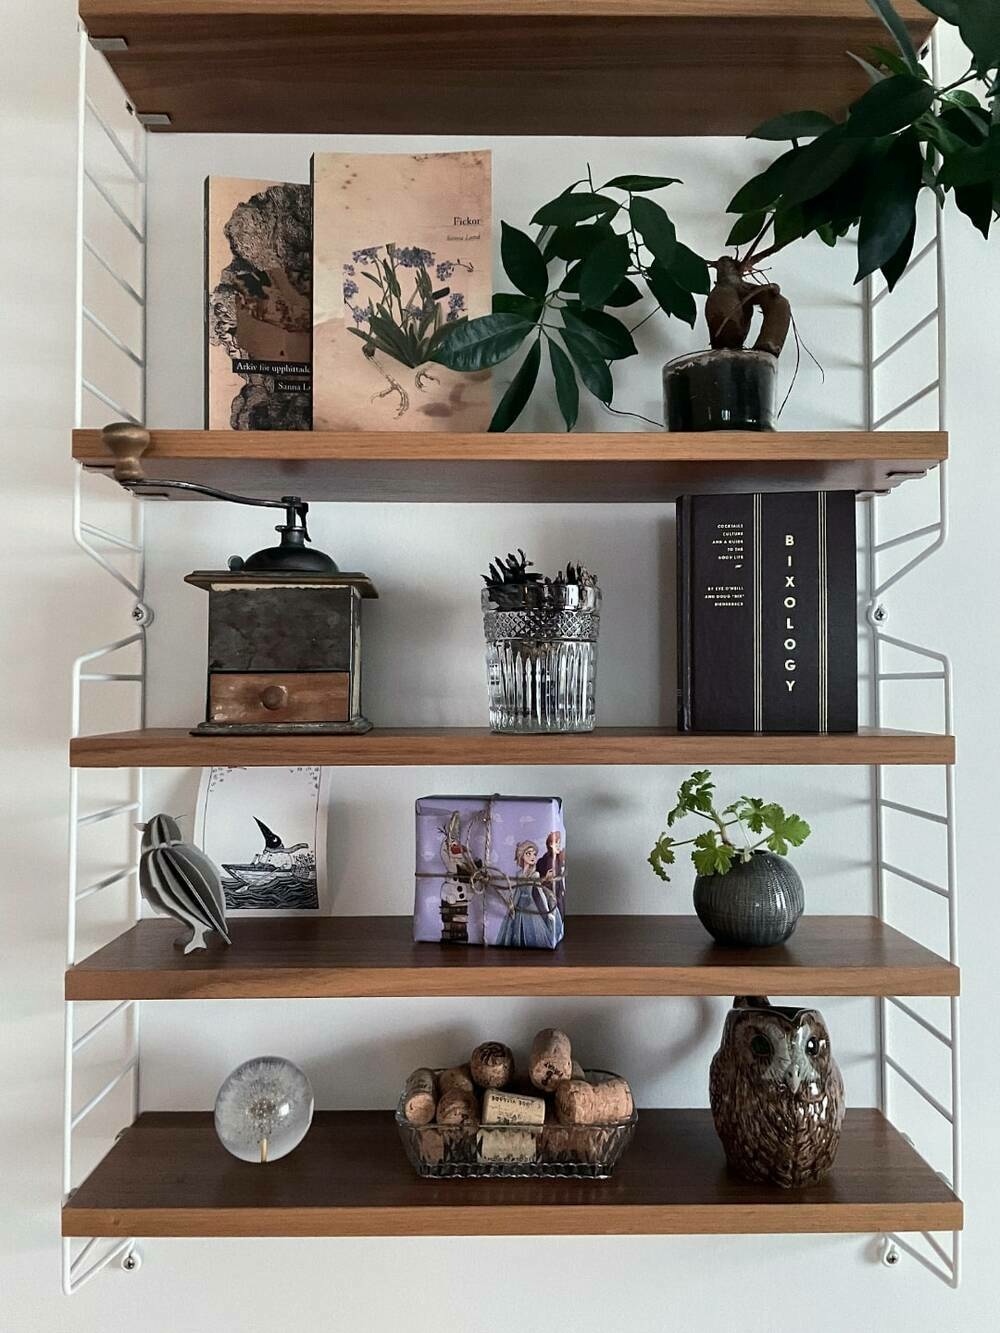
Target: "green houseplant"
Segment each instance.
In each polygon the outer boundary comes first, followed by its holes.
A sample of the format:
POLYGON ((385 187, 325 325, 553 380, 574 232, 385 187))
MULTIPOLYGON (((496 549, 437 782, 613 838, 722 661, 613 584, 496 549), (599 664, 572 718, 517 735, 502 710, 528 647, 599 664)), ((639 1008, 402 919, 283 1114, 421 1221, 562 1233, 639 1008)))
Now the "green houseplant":
POLYGON ((489 429, 500 432, 512 426, 534 392, 545 346, 551 366, 559 408, 569 431, 578 417, 581 386, 610 408, 614 390, 611 366, 617 361, 637 355, 634 330, 621 312, 651 294, 660 312, 695 325, 697 294, 707 294, 710 284, 708 265, 698 254, 678 240, 669 214, 649 196, 679 182, 674 177, 618 175, 597 189, 589 177, 578 180, 535 212, 532 222, 539 228, 537 239, 502 221, 501 261, 516 292, 495 295, 492 314, 463 322, 443 331, 430 358, 456 371, 477 371, 501 363, 528 343, 528 351, 495 412, 489 429))
POLYGON ((668 882, 667 867, 675 863, 677 848, 691 846, 691 860, 698 872, 694 888, 694 909, 705 927, 721 943, 748 946, 780 944, 792 934, 804 908, 804 892, 800 877, 784 856, 791 846, 800 846, 811 833, 809 825, 798 815, 755 797, 743 796, 721 810, 716 807, 715 787, 710 770, 698 770, 680 785, 673 809, 666 816, 667 830, 686 817, 702 818, 710 827, 690 838, 679 840, 667 831, 660 834, 648 860, 657 876, 668 882))

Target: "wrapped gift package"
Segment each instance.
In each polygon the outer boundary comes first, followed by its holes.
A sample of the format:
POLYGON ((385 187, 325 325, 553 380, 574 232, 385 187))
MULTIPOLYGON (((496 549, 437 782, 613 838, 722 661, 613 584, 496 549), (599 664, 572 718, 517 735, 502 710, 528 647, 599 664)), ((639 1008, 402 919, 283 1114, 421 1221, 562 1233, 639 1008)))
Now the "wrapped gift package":
POLYGON ((565 833, 561 799, 546 797, 434 796, 420 798, 416 804, 416 873, 414 940, 530 948, 555 948, 563 938, 565 905, 565 833))

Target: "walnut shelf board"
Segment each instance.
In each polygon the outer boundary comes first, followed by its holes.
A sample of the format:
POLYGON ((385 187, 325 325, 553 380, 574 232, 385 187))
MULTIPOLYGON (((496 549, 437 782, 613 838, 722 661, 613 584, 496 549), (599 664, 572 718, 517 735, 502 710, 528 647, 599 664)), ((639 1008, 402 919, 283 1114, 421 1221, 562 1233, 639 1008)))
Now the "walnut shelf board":
POLYGON ((642 727, 634 728, 599 728, 591 733, 550 735, 498 735, 484 728, 376 728, 363 735, 197 736, 182 728, 156 728, 77 737, 70 741, 70 765, 78 768, 320 765, 350 766, 523 765, 527 766, 719 764, 776 765, 914 765, 954 763, 955 744, 953 736, 867 728, 851 734, 743 734, 681 733, 669 728, 642 727))
MULTIPOLYGON (((125 38, 128 48, 107 54, 138 113, 169 114, 168 130, 217 132, 616 135, 742 135, 770 116, 801 105, 838 114, 868 86, 864 73, 845 55, 886 41, 885 31, 863 0, 80 0, 80 17, 93 38, 125 38), (414 69, 433 96, 413 97, 414 69)), ((917 42, 928 35, 934 18, 914 0, 896 1, 917 42)))
MULTIPOLYGON (((312 501, 520 502, 528 495, 533 502, 670 502, 684 493, 814 490, 885 491, 947 459, 949 438, 942 432, 777 432, 541 434, 266 432, 155 430, 141 464, 148 477, 192 481, 273 498, 295 491, 312 501)), ((73 441, 73 457, 94 471, 111 471, 112 460, 97 430, 76 430, 73 441)), ((163 491, 164 498, 195 498, 182 493, 163 491)))
POLYGON ((233 1159, 216 1139, 211 1113, 143 1113, 62 1209, 64 1236, 210 1237, 289 1236, 809 1233, 950 1230, 962 1227, 962 1203, 879 1112, 869 1109, 848 1110, 836 1165, 824 1183, 794 1192, 745 1182, 728 1172, 708 1109, 640 1110, 636 1136, 610 1180, 435 1181, 417 1178, 406 1160, 391 1113, 383 1111, 319 1112, 303 1144, 285 1158, 262 1167, 233 1159))
POLYGON ((67 1000, 562 995, 640 996, 765 994, 785 995, 956 995, 959 989, 959 969, 873 917, 805 916, 787 944, 765 950, 720 948, 693 916, 573 915, 563 944, 556 950, 515 950, 413 942, 411 917, 386 916, 250 921, 230 917, 233 947, 217 946, 186 956, 173 943, 182 931, 173 921, 144 920, 66 973, 67 1000))

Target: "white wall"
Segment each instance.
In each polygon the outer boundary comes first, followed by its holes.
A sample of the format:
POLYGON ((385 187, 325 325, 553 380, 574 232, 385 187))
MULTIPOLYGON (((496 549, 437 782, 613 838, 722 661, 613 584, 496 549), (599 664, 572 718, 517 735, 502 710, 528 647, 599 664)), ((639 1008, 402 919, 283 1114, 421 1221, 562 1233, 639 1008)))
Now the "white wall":
MULTIPOLYGON (((72 240, 75 47, 71 4, 7 4, 3 122, 6 252, 17 257, 3 328, 7 394, 3 430, 12 554, 3 593, 9 760, 0 771, 8 829, 3 887, 10 929, 2 936, 5 1065, 15 1077, 1 1104, 5 1238, 0 1330, 215 1330, 333 1322, 362 1330, 548 1328, 554 1271, 577 1328, 659 1328, 678 1319, 704 1333, 731 1327, 736 1307, 747 1330, 792 1330, 806 1315, 817 1330, 970 1328, 993 1308, 994 1167, 988 1144, 998 1095, 989 979, 998 914, 981 848, 997 733, 987 667, 998 651, 992 607, 990 490, 997 480, 991 433, 1000 397, 981 339, 1000 286, 983 245, 954 224, 950 250, 954 540, 918 586, 892 598, 893 630, 942 644, 955 653, 958 682, 965 969, 967 1278, 953 1295, 909 1262, 892 1273, 872 1263, 869 1237, 490 1240, 150 1242, 139 1274, 106 1273, 69 1303, 57 1292, 62 953, 68 663, 74 653, 126 626, 127 601, 108 596, 67 542, 72 359, 72 240), (24 543, 38 531, 51 547, 41 562, 24 543)), ((606 596, 600 702, 604 722, 656 722, 670 714, 672 523, 667 507, 516 507, 318 507, 314 533, 344 563, 367 570, 384 594, 366 621, 366 709, 379 723, 481 722, 484 707, 475 578, 490 554, 517 541, 551 564, 578 553, 600 572, 606 596), (437 641, 419 630, 433 616, 437 641)), ((641 1104, 704 1103, 706 1066, 724 1010, 724 1001, 470 1001, 423 1000, 145 1006, 143 1104, 158 1107, 207 1107, 230 1066, 261 1049, 282 1049, 309 1069, 323 1106, 386 1106, 412 1063, 457 1058, 465 1043, 493 1034, 522 1043, 541 1022, 563 1022, 594 1057, 633 1076, 641 1104)), ((410 897, 412 799, 431 790, 553 791, 565 796, 571 843, 571 906, 582 911, 685 910, 686 889, 661 890, 643 860, 679 770, 437 770, 333 774, 332 869, 336 913, 406 912, 410 897)), ((402 140, 249 139, 158 137, 151 145, 151 423, 200 425, 200 181, 207 171, 304 179, 309 151, 328 146, 406 147, 402 140)), ((150 506, 151 723, 184 724, 199 716, 205 604, 181 575, 257 545, 267 521, 219 506, 150 506)), ((494 141, 497 215, 519 222, 587 157, 597 171, 664 169, 691 182, 673 203, 682 235, 707 252, 723 240, 719 209, 748 166, 747 148, 734 142, 494 141)), ((721 772, 724 781, 794 801, 818 829, 801 858, 812 911, 865 911, 871 906, 866 772, 802 769, 721 772)), ((804 338, 826 367, 827 384, 806 364, 783 424, 848 427, 860 421, 859 320, 849 250, 790 255, 776 275, 793 294, 804 338)), ((853 1103, 874 1100, 872 1002, 824 1000, 853 1103)), ((692 343, 672 324, 622 380, 621 404, 654 409, 658 362, 692 343)), ((175 810, 191 800, 191 775, 159 773, 151 781, 150 801, 175 810)), ((917 512, 921 499, 884 501, 886 515, 917 512)), ((420 140, 425 147, 465 147, 463 140, 420 140)), ((912 792, 925 777, 903 775, 912 792)))

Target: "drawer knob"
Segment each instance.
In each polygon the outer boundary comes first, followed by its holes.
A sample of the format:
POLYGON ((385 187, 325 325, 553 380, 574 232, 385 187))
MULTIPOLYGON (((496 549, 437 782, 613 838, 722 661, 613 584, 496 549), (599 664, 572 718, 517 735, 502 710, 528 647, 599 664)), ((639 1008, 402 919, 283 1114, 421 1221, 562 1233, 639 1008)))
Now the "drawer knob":
POLYGON ((263 690, 260 697, 263 708, 270 710, 276 710, 286 705, 288 700, 288 692, 285 686, 271 685, 263 690))

